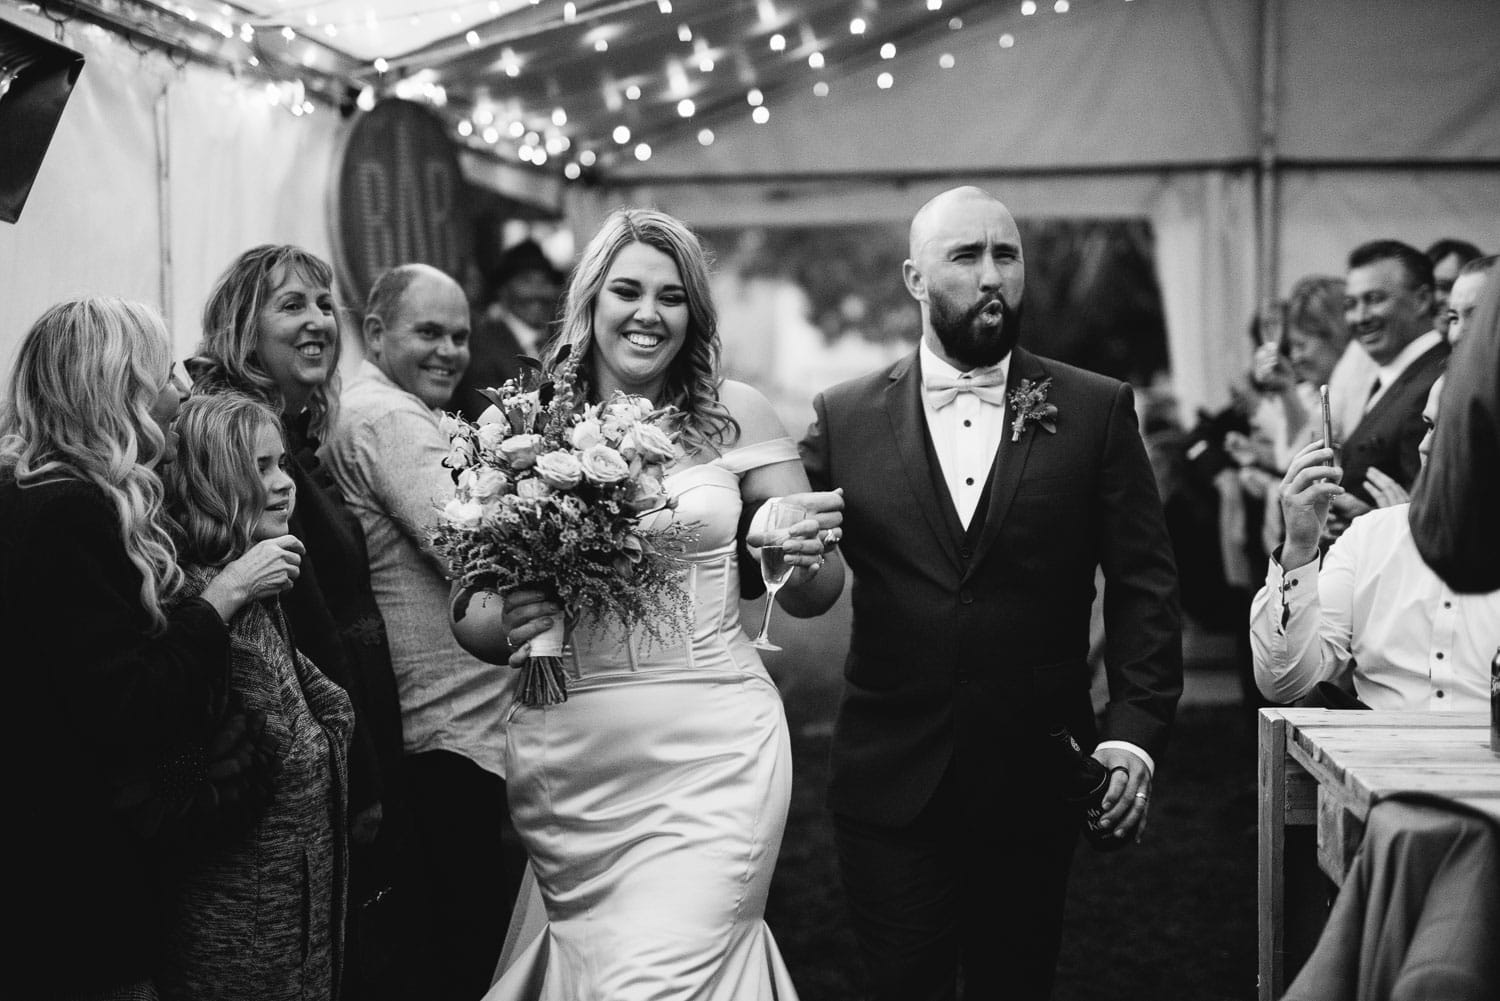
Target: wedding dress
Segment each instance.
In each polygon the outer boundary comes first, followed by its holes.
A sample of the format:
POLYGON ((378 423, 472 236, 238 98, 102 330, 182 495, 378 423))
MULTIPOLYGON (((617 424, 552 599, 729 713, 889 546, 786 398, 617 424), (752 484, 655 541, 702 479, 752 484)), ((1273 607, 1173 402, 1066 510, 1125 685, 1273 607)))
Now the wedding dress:
POLYGON ((516 706, 509 721, 506 756, 510 810, 532 863, 495 983, 484 1001, 795 1001, 795 991, 762 915, 789 805, 791 769, 788 733, 780 696, 740 624, 736 532, 741 509, 739 478, 749 470, 799 457, 789 437, 730 450, 714 461, 668 473, 665 486, 677 502, 676 518, 697 523, 698 539, 688 556, 684 583, 695 608, 690 635, 659 645, 614 625, 581 625, 571 637, 566 703, 540 707, 516 706))

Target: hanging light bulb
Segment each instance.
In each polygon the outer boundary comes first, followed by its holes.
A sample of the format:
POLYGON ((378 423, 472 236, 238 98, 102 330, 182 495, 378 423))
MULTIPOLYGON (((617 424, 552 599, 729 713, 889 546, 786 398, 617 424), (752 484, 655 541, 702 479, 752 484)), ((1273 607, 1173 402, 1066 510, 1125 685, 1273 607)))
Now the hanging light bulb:
POLYGON ((513 120, 508 127, 508 134, 513 139, 520 139, 527 131, 524 124, 521 120, 513 120))
POLYGON ((828 83, 820 80, 815 83, 813 87, 813 92, 815 96, 820 98, 828 96, 830 89, 828 83))
POLYGON ((474 129, 473 123, 468 119, 461 119, 457 125, 457 131, 460 136, 466 138, 472 136, 474 129))
POLYGON ((777 52, 781 52, 785 50, 786 46, 786 39, 784 35, 780 33, 776 33, 771 36, 769 40, 769 45, 772 51, 777 52))
POLYGON ((1053 8, 1056 13, 1066 13, 1070 8, 1069 0, 1056 0, 1053 8))
POLYGON ((894 79, 892 74, 888 72, 881 72, 877 78, 877 86, 881 89, 890 89, 893 85, 894 79))
POLYGON ((680 41, 684 43, 692 42, 693 36, 692 30, 688 24, 684 23, 679 25, 677 33, 680 41))
POLYGON ((556 127, 560 128, 567 124, 568 118, 565 109, 558 107, 552 111, 551 120, 556 127))
POLYGON ((890 42, 882 44, 879 54, 883 60, 889 60, 894 58, 896 54, 896 46, 890 42))
POLYGON ((360 90, 356 100, 356 106, 361 110, 367 112, 373 110, 377 102, 377 98, 375 90, 372 86, 367 85, 360 90))
POLYGON ((1023 16, 1031 16, 1035 14, 1037 10, 1037 4, 1032 0, 1023 0, 1021 7, 1021 12, 1023 16))
POLYGON ((627 100, 634 101, 639 100, 642 94, 641 88, 635 84, 631 84, 626 87, 625 94, 627 100))
POLYGON ((999 39, 999 44, 1001 48, 1008 49, 1012 48, 1015 44, 1015 37, 1009 33, 1003 33, 999 39))
POLYGON ((379 73, 384 74, 389 68, 388 62, 384 57, 379 57, 374 60, 373 65, 374 69, 379 73))
POLYGON ((764 106, 758 106, 752 110, 752 120, 757 124, 766 124, 770 116, 769 109, 764 106))
POLYGON ((577 180, 581 175, 581 169, 578 163, 574 162, 570 162, 564 166, 564 176, 569 180, 577 180))
POLYGON ((579 155, 579 163, 584 167, 592 167, 595 163, 597 159, 596 153, 590 149, 584 149, 579 155))
POLYGON ((809 55, 808 60, 809 67, 815 69, 820 69, 824 67, 825 61, 823 53, 819 51, 815 51, 809 55))
POLYGON ((750 106, 754 107, 758 107, 762 105, 764 101, 763 94, 759 88, 751 88, 747 94, 747 101, 750 106))
POLYGON ((863 35, 867 28, 867 24, 863 17, 856 17, 851 20, 849 28, 850 33, 854 35, 863 35))
POLYGON ((594 46, 595 51, 601 53, 608 51, 608 43, 607 39, 601 37, 595 41, 594 46))
POLYGON ((942 53, 939 59, 940 68, 945 70, 954 68, 956 61, 952 53, 942 53))
POLYGON ((659 11, 663 14, 668 14, 672 12, 673 8, 671 0, 658 0, 659 11))
POLYGON ((697 138, 700 145, 707 147, 713 144, 715 137, 714 133, 711 129, 705 128, 699 131, 697 138))
POLYGON ((478 35, 477 31, 469 30, 465 35, 465 39, 471 47, 478 47, 481 42, 480 36, 478 35))
POLYGON ((695 113, 695 103, 690 99, 683 98, 677 105, 677 111, 680 117, 687 118, 691 118, 695 113))
POLYGON ((637 160, 643 162, 649 160, 652 154, 652 150, 649 144, 641 143, 634 148, 634 154, 637 160))
POLYGON ((612 137, 617 144, 624 145, 630 141, 631 133, 629 128, 624 125, 619 125, 612 131, 612 137))

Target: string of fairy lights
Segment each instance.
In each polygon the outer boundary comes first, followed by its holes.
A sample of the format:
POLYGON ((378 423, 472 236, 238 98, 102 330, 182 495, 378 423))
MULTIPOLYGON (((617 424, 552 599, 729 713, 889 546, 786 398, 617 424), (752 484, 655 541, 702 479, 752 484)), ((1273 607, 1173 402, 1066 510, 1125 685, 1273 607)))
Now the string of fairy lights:
MULTIPOLYGON (((714 127, 746 114, 756 127, 772 121, 772 97, 796 96, 808 81, 814 98, 826 99, 854 73, 869 71, 878 90, 894 88, 906 39, 879 29, 897 7, 907 37, 923 30, 929 38, 966 31, 965 15, 982 5, 954 0, 844 0, 847 20, 835 31, 818 31, 793 0, 751 0, 759 22, 741 36, 715 45, 704 32, 726 0, 479 0, 466 3, 418 0, 404 9, 379 11, 317 0, 275 0, 275 9, 256 11, 225 0, 35 0, 44 12, 60 3, 110 14, 114 24, 262 78, 266 102, 299 117, 317 112, 316 96, 349 110, 371 110, 385 96, 427 103, 447 119, 458 144, 578 181, 594 169, 653 157, 655 143, 692 134, 706 148, 719 138, 714 127), (520 95, 553 33, 574 33, 598 79, 587 108, 564 100, 527 103, 520 95), (660 72, 615 79, 611 48, 660 37, 663 50, 660 72), (448 70, 455 63, 485 68, 458 80, 448 70), (652 118, 632 111, 663 103, 672 110, 652 118), (728 72, 737 88, 713 85, 728 72), (354 54, 385 51, 367 60, 354 54)), ((1005 21, 993 42, 1002 51, 1014 49, 1029 20, 1068 14, 1074 6, 1105 0, 999 0, 983 3, 985 25, 1005 21)), ((954 70, 959 60, 944 45, 921 46, 942 71, 954 70)))

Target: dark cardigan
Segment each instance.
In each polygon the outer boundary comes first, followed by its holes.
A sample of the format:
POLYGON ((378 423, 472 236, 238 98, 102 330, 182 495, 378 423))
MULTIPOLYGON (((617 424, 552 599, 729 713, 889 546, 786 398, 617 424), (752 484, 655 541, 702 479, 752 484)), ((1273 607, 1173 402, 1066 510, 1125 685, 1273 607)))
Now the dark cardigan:
POLYGON ((96 487, 75 479, 57 479, 23 488, 8 474, 0 480, 0 636, 4 636, 10 798, 7 811, 9 877, 0 908, 8 933, 6 993, 39 999, 96 992, 149 979, 158 951, 158 890, 149 843, 136 836, 110 804, 113 782, 195 736, 205 726, 228 684, 228 629, 202 598, 186 601, 170 613, 167 631, 152 638, 140 600, 140 575, 125 553, 114 508, 96 487))

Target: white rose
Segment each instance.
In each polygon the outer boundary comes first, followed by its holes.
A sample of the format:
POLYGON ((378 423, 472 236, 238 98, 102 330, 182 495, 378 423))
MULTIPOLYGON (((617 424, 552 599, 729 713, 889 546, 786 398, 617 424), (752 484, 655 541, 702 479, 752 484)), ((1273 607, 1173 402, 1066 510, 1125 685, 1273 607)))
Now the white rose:
POLYGON ((513 469, 523 469, 535 464, 537 452, 542 442, 541 436, 536 434, 519 434, 506 439, 499 445, 499 451, 513 469))
POLYGON ((637 478, 635 491, 625 505, 628 510, 637 515, 643 514, 663 508, 667 503, 668 499, 662 482, 654 476, 643 474, 637 478))
POLYGON ((603 442, 602 428, 598 420, 593 418, 586 418, 574 427, 570 433, 570 440, 573 447, 581 451, 603 442))
POLYGON ((536 461, 536 474, 551 486, 559 490, 568 490, 578 485, 583 476, 583 468, 579 460, 570 453, 557 451, 540 455, 536 461))
POLYGON ((676 455, 675 447, 668 434, 659 428, 650 424, 640 423, 632 427, 623 440, 621 450, 626 459, 633 459, 638 456, 646 463, 663 463, 674 459, 676 455))
POLYGON ((483 448, 490 451, 497 450, 504 440, 509 429, 507 424, 501 423, 489 423, 480 426, 477 433, 478 444, 483 448))
POLYGON ((629 475, 629 466, 617 451, 604 444, 598 444, 584 451, 579 457, 583 473, 592 483, 605 484, 618 482, 629 475))
POLYGON ((470 498, 480 502, 489 502, 497 499, 509 491, 510 479, 502 472, 488 467, 475 471, 465 471, 474 473, 469 489, 470 498))
POLYGON ((525 500, 532 500, 546 498, 552 494, 553 490, 545 481, 535 477, 530 477, 517 482, 516 487, 518 496, 525 500))
POLYGON ((476 528, 482 523, 484 515, 484 508, 478 502, 454 499, 449 501, 445 506, 442 513, 445 520, 455 528, 462 530, 471 530, 476 528))

